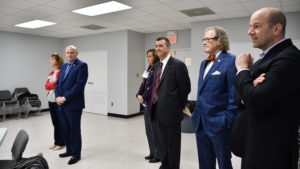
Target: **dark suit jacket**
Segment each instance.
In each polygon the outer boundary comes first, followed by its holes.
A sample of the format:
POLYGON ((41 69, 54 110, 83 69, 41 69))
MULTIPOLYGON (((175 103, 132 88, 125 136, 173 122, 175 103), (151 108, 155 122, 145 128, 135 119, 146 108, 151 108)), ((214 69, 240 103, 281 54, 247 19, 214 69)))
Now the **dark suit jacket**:
MULTIPOLYGON (((143 97, 144 101, 147 106, 146 110, 145 115, 150 115, 151 112, 149 111, 152 110, 147 108, 150 107, 151 107, 151 99, 152 93, 153 77, 153 68, 150 67, 147 71, 148 71, 148 76, 147 78, 143 78, 143 81, 136 96, 139 95, 141 95, 143 97)), ((143 106, 141 106, 141 109, 143 109, 143 106)))
MULTIPOLYGON (((241 107, 241 111, 246 117, 246 123, 239 125, 247 125, 243 145, 238 145, 232 144, 232 146, 236 146, 244 149, 241 150, 243 159, 247 164, 251 164, 253 168, 264 169, 297 169, 297 156, 299 147, 297 144, 297 131, 299 126, 300 116, 299 95, 300 97, 300 51, 293 45, 291 40, 287 39, 274 47, 261 59, 256 62, 252 67, 250 71, 241 71, 237 76, 236 84, 238 93, 245 105, 241 107), (264 82, 253 88, 253 80, 263 73, 266 73, 266 78, 264 82)), ((242 135, 235 135, 233 130, 233 140, 240 138, 242 135)))
POLYGON ((88 69, 87 64, 83 62, 78 59, 76 59, 70 69, 66 77, 64 78, 66 69, 68 64, 66 63, 62 65, 58 81, 57 80, 55 92, 56 97, 60 96, 64 96, 65 97, 67 101, 62 105, 65 111, 66 110, 75 110, 82 109, 85 107, 84 96, 84 91, 85 85, 87 81, 88 75, 88 69))
MULTIPOLYGON (((179 60, 171 56, 167 63, 160 80, 158 90, 158 99, 156 104, 156 108, 155 117, 161 124, 167 126, 180 124, 183 117, 183 110, 187 102, 188 94, 190 93, 191 87, 190 80, 187 69, 185 64, 179 60)), ((154 74, 153 87, 154 89, 156 79, 157 71, 159 66, 159 62, 154 65, 154 74)))
POLYGON ((235 104, 235 92, 236 92, 234 83, 236 75, 235 60, 235 56, 227 52, 223 51, 214 62, 213 65, 203 80, 203 76, 207 62, 206 60, 201 63, 199 75, 197 97, 197 101, 195 109, 192 117, 196 131, 200 130, 200 126, 203 126, 204 130, 208 136, 215 136, 223 132, 225 127, 231 127, 232 124, 237 113, 237 107, 235 104))

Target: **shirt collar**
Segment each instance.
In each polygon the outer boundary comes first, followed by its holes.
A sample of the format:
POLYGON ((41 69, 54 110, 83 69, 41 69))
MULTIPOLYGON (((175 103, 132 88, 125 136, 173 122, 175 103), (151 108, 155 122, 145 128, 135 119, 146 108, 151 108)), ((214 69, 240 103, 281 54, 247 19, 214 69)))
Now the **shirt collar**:
POLYGON ((270 47, 266 50, 259 54, 261 59, 262 58, 273 48, 273 47, 286 40, 285 38, 277 42, 270 47))
POLYGON ((161 62, 164 64, 162 65, 166 65, 168 61, 170 58, 170 52, 167 57, 163 60, 161 62))
POLYGON ((75 61, 69 61, 66 63, 73 65, 74 63, 77 59, 73 60, 75 61))
POLYGON ((223 51, 220 51, 216 53, 216 58, 218 58, 218 57, 221 53, 223 51))

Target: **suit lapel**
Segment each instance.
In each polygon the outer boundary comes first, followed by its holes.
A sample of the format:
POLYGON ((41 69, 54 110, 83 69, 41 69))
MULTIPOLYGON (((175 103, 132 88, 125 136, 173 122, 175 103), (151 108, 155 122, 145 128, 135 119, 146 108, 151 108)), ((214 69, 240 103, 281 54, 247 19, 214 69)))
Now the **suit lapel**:
POLYGON ((207 61, 204 60, 201 64, 199 74, 198 84, 199 88, 198 86, 198 91, 199 93, 201 88, 202 89, 204 79, 203 78, 204 73, 207 62, 207 61))
MULTIPOLYGON (((212 73, 216 71, 217 69, 221 64, 225 56, 225 53, 222 52, 214 62, 212 66, 206 75, 204 79, 201 87, 199 93, 203 87, 204 87, 208 80, 212 75, 212 73)), ((202 76, 203 78, 203 73, 202 76)), ((204 73, 204 70, 203 71, 204 73)))
POLYGON ((175 60, 171 57, 173 56, 171 56, 168 61, 166 66, 161 77, 160 81, 159 82, 159 87, 165 77, 168 73, 170 69, 170 67, 174 61, 175 60))
MULTIPOLYGON (((71 66, 68 72, 68 73, 64 79, 65 73, 66 68, 64 71, 63 76, 63 81, 65 81, 74 70, 74 68, 77 66, 78 60, 77 58, 71 66)), ((67 66, 66 67, 67 69, 67 66)))
POLYGON ((253 65, 250 70, 251 76, 255 78, 262 74, 263 73, 265 73, 268 66, 272 61, 277 54, 278 53, 283 50, 290 45, 292 45, 292 43, 290 39, 287 39, 273 47, 264 57, 256 61, 253 65))

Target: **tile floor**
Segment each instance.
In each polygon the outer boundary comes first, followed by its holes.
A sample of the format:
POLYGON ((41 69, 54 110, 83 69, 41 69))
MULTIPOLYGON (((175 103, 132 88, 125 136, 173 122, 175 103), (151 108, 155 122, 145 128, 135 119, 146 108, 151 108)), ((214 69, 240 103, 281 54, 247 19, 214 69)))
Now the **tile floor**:
MULTIPOLYGON (((42 112, 44 113, 30 115, 26 120, 22 118, 18 120, 13 117, 8 119, 3 122, 0 122, 0 127, 4 127, 8 128, 8 132, 0 148, 0 159, 10 159, 11 155, 10 150, 14 139, 17 133, 21 129, 25 129, 28 133, 30 138, 26 149, 22 157, 27 157, 42 153, 47 160, 50 169, 159 169, 160 163, 151 164, 144 160, 144 156, 149 154, 146 140, 143 116, 140 116, 128 119, 124 119, 88 113, 83 113, 82 120, 82 137, 83 141, 82 156, 82 160, 73 165, 67 165, 69 158, 59 158, 58 155, 66 150, 52 151, 47 148, 52 144, 53 130, 49 112, 42 112)), ((181 169, 198 169, 197 150, 194 134, 190 134, 182 133, 182 140, 181 163, 181 169)), ((232 159, 234 169, 240 169, 240 159, 234 156, 232 159)))

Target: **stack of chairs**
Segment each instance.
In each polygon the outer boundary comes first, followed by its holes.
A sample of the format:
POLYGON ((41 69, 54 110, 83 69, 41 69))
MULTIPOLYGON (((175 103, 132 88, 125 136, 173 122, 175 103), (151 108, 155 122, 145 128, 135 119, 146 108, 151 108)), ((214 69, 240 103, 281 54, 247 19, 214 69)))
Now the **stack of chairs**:
POLYGON ((1 90, 0 93, 0 117, 2 117, 2 121, 4 121, 5 120, 7 115, 13 114, 17 114, 18 119, 20 118, 23 113, 25 117, 28 117, 30 111, 40 112, 41 102, 37 94, 33 94, 29 92, 28 88, 16 88, 13 93, 12 95, 9 90, 1 90))
POLYGON ((1 90, 0 93, 0 116, 2 116, 2 121, 4 121, 5 120, 7 115, 10 114, 17 114, 17 117, 20 118, 21 114, 21 113, 25 113, 26 115, 27 116, 30 110, 29 104, 25 103, 21 105, 18 100, 15 100, 11 94, 10 91, 6 90, 1 90))
POLYGON ((35 111, 39 112, 41 111, 40 106, 41 108, 41 102, 37 94, 33 94, 27 89, 29 88, 16 88, 13 93, 13 96, 14 100, 18 100, 21 106, 28 103, 30 107, 30 111, 35 111))

